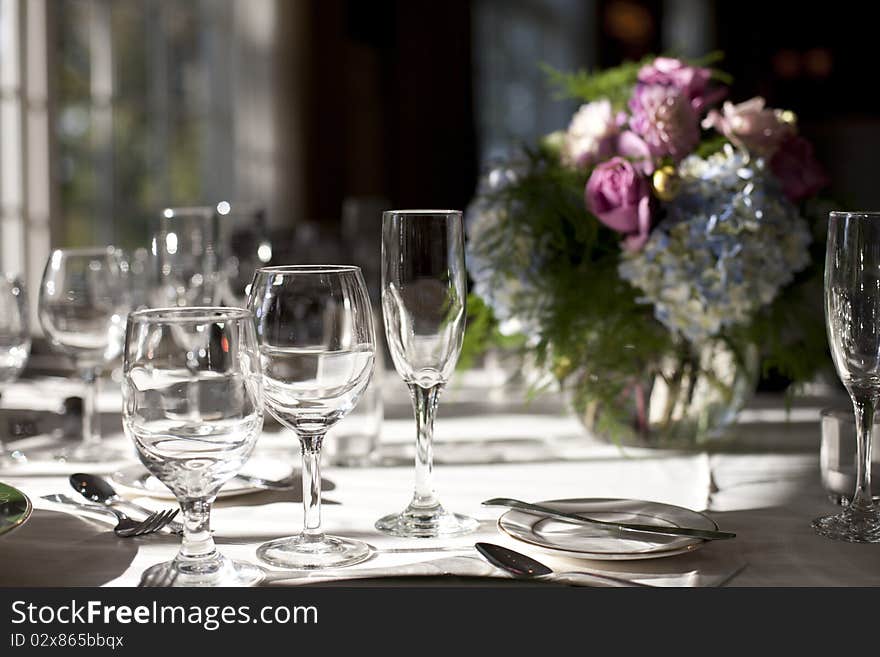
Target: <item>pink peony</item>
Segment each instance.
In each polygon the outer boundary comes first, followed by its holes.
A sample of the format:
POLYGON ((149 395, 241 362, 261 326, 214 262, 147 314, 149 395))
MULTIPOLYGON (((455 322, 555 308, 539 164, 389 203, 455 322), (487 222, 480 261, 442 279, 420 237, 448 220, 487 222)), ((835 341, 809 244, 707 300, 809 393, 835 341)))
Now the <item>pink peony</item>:
POLYGON ((614 157, 595 167, 587 183, 585 191, 585 202, 588 210, 609 228, 625 235, 624 247, 630 250, 640 250, 648 239, 651 221, 650 200, 650 188, 647 180, 632 163, 621 157, 614 157))
POLYGON ((829 183, 827 175, 815 156, 812 144, 804 138, 799 136, 793 136, 785 141, 780 145, 770 161, 770 167, 776 177, 780 180, 784 194, 792 201, 799 201, 814 195, 829 183))
POLYGON ((717 93, 711 95, 707 91, 708 84, 711 77, 711 72, 708 68, 690 66, 675 58, 658 57, 650 64, 643 66, 638 72, 638 82, 644 85, 657 85, 671 87, 678 90, 689 100, 694 111, 698 113, 715 100, 719 99, 717 93))
POLYGON ((723 113, 711 110, 701 125, 706 129, 715 128, 737 146, 759 156, 767 158, 771 157, 781 143, 795 134, 795 128, 791 123, 783 120, 781 111, 765 108, 765 100, 759 96, 736 105, 726 101, 723 106, 723 113))
POLYGON ((561 157, 563 163, 572 167, 582 167, 589 166, 612 155, 614 140, 625 120, 625 116, 614 113, 609 100, 598 100, 581 106, 573 117, 563 139, 561 157))
POLYGON ((638 85, 630 102, 631 113, 630 128, 644 140, 655 158, 670 156, 674 161, 679 161, 692 152, 697 145, 700 137, 698 119, 687 97, 679 90, 673 87, 657 85, 638 85))

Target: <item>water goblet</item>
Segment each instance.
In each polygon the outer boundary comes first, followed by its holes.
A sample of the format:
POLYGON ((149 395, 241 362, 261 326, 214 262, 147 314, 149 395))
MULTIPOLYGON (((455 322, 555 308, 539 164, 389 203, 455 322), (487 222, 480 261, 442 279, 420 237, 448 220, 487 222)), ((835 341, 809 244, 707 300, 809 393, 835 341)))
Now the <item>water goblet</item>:
POLYGON ((880 212, 831 212, 829 220, 825 270, 825 307, 826 325, 832 356, 838 375, 851 397, 856 421, 857 461, 855 492, 851 502, 839 513, 816 519, 812 524, 816 532, 829 538, 851 542, 880 543, 880 507, 873 502, 871 489, 872 437, 875 410, 880 393, 880 212))
POLYGON ((82 441, 79 446, 58 456, 63 460, 97 462, 118 460, 124 453, 109 448, 101 442, 100 422, 96 414, 96 401, 98 389, 98 378, 102 367, 118 358, 122 349, 126 316, 129 309, 129 297, 120 254, 114 247, 88 249, 56 249, 50 256, 43 274, 38 310, 41 325, 54 348, 70 357, 85 383, 82 420, 82 441))
MULTIPOLYGON (((25 290, 18 278, 8 274, 0 274, 0 399, 5 387, 16 380, 26 364, 31 344, 25 290)), ((3 466, 25 461, 25 455, 18 450, 7 453, 3 439, 6 427, 0 425, 0 466, 3 466)))
POLYGON ((257 549, 258 558, 272 565, 287 568, 314 569, 352 565, 370 557, 374 551, 363 542, 324 534, 321 527, 321 487, 320 462, 322 445, 326 432, 352 410, 367 387, 373 370, 375 338, 370 300, 360 269, 352 266, 319 266, 268 267, 258 269, 248 299, 248 305, 255 317, 265 395, 265 408, 282 424, 296 432, 301 444, 303 474, 304 530, 298 535, 269 542, 257 549))
POLYGON ((453 371, 461 350, 465 327, 466 277, 461 211, 415 210, 411 211, 388 211, 383 214, 382 241, 382 301, 386 338, 396 370, 410 389, 416 420, 415 488, 412 500, 403 512, 382 517, 376 524, 376 529, 393 535, 411 537, 430 537, 454 535, 473 531, 479 523, 472 518, 447 511, 440 503, 432 483, 433 461, 433 425, 440 393, 453 371))
POLYGON ((265 572, 256 565, 231 560, 218 552, 210 530, 210 508, 221 486, 237 474, 251 454, 262 427, 262 388, 252 314, 243 308, 195 308, 145 309, 131 313, 127 323, 123 370, 123 426, 144 466, 173 492, 180 505, 185 529, 180 549, 173 561, 152 566, 143 576, 180 586, 242 586, 260 583, 265 572), (181 347, 180 332, 188 334, 192 352, 181 347))

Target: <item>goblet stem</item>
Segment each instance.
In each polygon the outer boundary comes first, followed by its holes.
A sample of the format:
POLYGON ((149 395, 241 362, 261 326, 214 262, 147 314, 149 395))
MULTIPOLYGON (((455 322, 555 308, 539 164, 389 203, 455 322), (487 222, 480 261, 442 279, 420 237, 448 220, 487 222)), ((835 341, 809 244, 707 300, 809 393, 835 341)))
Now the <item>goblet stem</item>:
POLYGON ((197 567, 198 563, 213 560, 218 554, 210 529, 210 515, 213 498, 187 498, 180 501, 183 518, 184 531, 181 546, 176 560, 184 566, 189 565, 197 567))
POLYGON ((433 428, 441 385, 425 388, 415 384, 409 384, 417 428, 415 466, 415 487, 411 507, 424 508, 438 507, 439 503, 433 485, 433 428))
POLYGON ((82 377, 85 384, 85 389, 83 399, 82 428, 82 433, 83 445, 88 446, 94 446, 100 444, 101 440, 100 423, 96 415, 97 385, 97 373, 96 368, 90 367, 83 370, 82 377))
POLYGON ((325 537, 321 529, 321 479, 320 466, 321 450, 324 434, 300 435, 303 468, 302 473, 302 487, 304 511, 304 527, 301 537, 303 543, 322 543, 325 537))
POLYGON ((852 510, 866 512, 874 510, 871 490, 872 440, 872 432, 875 410, 876 398, 868 396, 864 397, 853 395, 853 405, 855 413, 857 434, 857 473, 856 488, 851 505, 852 510))

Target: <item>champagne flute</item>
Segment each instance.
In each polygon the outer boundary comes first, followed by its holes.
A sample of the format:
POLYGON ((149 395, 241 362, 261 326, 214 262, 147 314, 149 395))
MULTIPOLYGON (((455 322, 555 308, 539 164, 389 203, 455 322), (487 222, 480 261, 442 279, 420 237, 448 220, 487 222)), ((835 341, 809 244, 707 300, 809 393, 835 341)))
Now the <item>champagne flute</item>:
POLYGON ((825 273, 825 303, 826 325, 833 359, 838 375, 849 393, 854 407, 857 433, 857 477, 855 493, 851 503, 840 513, 815 519, 813 526, 818 533, 830 538, 852 542, 880 543, 880 508, 872 501, 871 484, 871 449, 874 415, 880 392, 880 212, 831 212, 829 220, 825 273))
POLYGON ((263 426, 262 389, 252 315, 245 309, 192 307, 165 309, 145 309, 131 313, 127 323, 123 369, 123 426, 145 467, 176 495, 183 515, 184 533, 180 549, 173 561, 154 565, 144 575, 144 580, 157 579, 178 586, 240 586, 260 583, 265 571, 254 565, 230 560, 217 551, 210 529, 210 508, 221 486, 236 475, 250 456, 263 426), (180 346, 179 334, 188 333, 187 345, 196 345, 193 353, 180 346))
POLYGON ((62 460, 97 462, 119 460, 125 453, 107 448, 101 441, 100 422, 96 414, 96 402, 99 374, 102 367, 118 358, 122 349, 126 316, 129 309, 127 285, 119 252, 113 246, 104 248, 82 249, 56 249, 50 256, 43 275, 38 309, 40 322, 53 347, 71 358, 85 383, 82 423, 82 442, 78 447, 59 456, 62 460))
POLYGON ((321 488, 320 463, 322 443, 328 430, 353 409, 367 387, 373 370, 375 337, 369 296, 359 268, 351 266, 318 265, 269 267, 257 269, 247 303, 255 316, 265 394, 265 407, 280 423, 296 432, 301 444, 303 475, 304 530, 299 535, 267 542, 257 549, 258 557, 271 565, 288 568, 311 569, 347 566, 366 560, 373 552, 369 545, 359 541, 326 535, 321 530, 321 488))
MULTIPOLYGON (((0 399, 5 387, 16 380, 26 364, 30 350, 31 340, 29 329, 25 290, 19 279, 9 274, 0 274, 0 399)), ((26 461, 24 454, 17 450, 8 453, 4 447, 3 436, 6 428, 5 423, 0 429, 0 466, 26 461)))
POLYGON ((461 212, 444 210, 387 211, 383 215, 382 240, 382 301, 386 335, 395 368, 410 389, 416 422, 415 491, 411 502, 403 512, 382 517, 376 524, 376 529, 393 535, 412 537, 430 537, 454 535, 474 531, 478 523, 472 518, 445 510, 435 492, 432 481, 433 461, 433 425, 440 393, 453 371, 461 350, 465 327, 466 277, 461 212))

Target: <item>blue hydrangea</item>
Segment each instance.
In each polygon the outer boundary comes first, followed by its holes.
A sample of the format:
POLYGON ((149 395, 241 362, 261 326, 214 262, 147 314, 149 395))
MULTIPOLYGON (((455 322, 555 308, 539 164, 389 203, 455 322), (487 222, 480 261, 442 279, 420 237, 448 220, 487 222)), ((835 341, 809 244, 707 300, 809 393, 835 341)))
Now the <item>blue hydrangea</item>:
POLYGON ((783 195, 774 177, 766 169, 762 160, 749 160, 741 153, 729 147, 705 159, 691 155, 680 164, 681 188, 676 198, 665 206, 665 216, 641 251, 624 255, 619 268, 620 275, 643 293, 640 301, 654 305, 655 315, 664 325, 693 342, 699 342, 718 334, 724 327, 747 323, 758 309, 772 302, 782 288, 793 280, 794 274, 809 265, 810 227, 797 210, 783 195))

